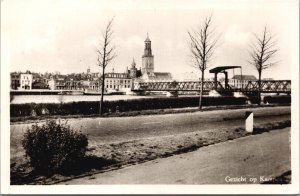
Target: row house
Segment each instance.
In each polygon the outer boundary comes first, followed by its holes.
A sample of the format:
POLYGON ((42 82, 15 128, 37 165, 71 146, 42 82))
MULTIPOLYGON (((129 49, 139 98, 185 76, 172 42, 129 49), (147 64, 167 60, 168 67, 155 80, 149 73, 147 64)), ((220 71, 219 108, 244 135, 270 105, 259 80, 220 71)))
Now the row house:
POLYGON ((12 73, 11 74, 11 81, 10 86, 11 84, 11 89, 15 90, 19 89, 17 88, 20 87, 20 73, 14 73, 16 72, 12 73))
POLYGON ((65 78, 67 79, 60 80, 56 79, 58 80, 53 79, 48 82, 50 90, 83 90, 88 89, 99 90, 101 85, 99 79, 90 81, 88 80, 76 80, 72 78, 65 78))
POLYGON ((20 74, 20 89, 28 89, 28 90, 32 89, 32 78, 33 80, 32 74, 26 74, 28 73, 22 74, 24 73, 20 74))
POLYGON ((83 90, 83 85, 81 81, 73 80, 68 80, 67 82, 66 80, 65 86, 66 84, 65 88, 68 90, 83 90))
POLYGON ((49 85, 48 84, 49 78, 47 78, 38 73, 32 73, 32 89, 49 89, 49 85))
POLYGON ((100 80, 98 78, 97 80, 87 81, 82 81, 83 85, 83 89, 99 90, 100 90, 101 84, 100 80))

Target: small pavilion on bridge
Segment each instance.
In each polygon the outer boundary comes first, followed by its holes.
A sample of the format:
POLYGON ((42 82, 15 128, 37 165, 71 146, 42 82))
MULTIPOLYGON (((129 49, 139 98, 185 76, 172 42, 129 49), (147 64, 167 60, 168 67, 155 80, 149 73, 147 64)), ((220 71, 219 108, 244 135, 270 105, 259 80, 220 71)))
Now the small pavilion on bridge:
POLYGON ((220 67, 216 67, 208 71, 211 73, 214 73, 214 89, 216 90, 218 85, 218 81, 217 77, 218 73, 224 73, 225 77, 225 89, 228 89, 229 88, 228 81, 228 72, 225 70, 231 69, 240 68, 241 72, 240 70, 241 79, 242 77, 242 67, 240 66, 218 66, 220 67))

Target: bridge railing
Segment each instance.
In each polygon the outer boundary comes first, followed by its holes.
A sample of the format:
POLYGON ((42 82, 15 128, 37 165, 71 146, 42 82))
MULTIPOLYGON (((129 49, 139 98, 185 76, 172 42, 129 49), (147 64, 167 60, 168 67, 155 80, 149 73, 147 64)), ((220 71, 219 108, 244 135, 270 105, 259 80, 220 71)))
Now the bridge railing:
MULTIPOLYGON (((291 80, 262 80, 261 83, 261 92, 287 92, 287 93, 291 92, 291 80)), ((249 81, 248 83, 243 90, 244 91, 249 91, 247 92, 254 91, 258 91, 259 89, 259 85, 258 81, 249 81)))

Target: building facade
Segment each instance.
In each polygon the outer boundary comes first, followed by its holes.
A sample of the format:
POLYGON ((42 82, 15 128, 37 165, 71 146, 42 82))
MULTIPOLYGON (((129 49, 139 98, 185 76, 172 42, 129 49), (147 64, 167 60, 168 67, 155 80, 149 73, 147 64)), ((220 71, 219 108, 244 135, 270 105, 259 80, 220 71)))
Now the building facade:
POLYGON ((255 76, 251 75, 235 75, 231 78, 233 79, 229 79, 228 83, 231 87, 236 88, 242 88, 246 87, 250 80, 251 81, 255 81, 258 79, 255 76))
POLYGON ((20 89, 25 90, 25 89, 28 90, 32 89, 32 81, 33 79, 32 74, 25 73, 21 73, 20 76, 20 89))
POLYGON ((125 73, 116 73, 112 72, 110 73, 106 73, 105 76, 105 89, 108 91, 122 91, 126 89, 128 89, 132 87, 132 80, 129 76, 129 74, 125 73))
POLYGON ((11 86, 10 84, 11 89, 16 90, 20 87, 20 73, 11 73, 11 86))

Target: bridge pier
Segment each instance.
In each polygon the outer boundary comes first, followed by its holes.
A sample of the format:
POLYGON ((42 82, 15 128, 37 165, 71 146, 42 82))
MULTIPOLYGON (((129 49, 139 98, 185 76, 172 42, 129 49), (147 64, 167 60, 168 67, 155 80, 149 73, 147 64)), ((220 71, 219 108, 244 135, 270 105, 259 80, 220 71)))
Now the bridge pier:
POLYGON ((166 94, 167 97, 178 97, 178 92, 176 91, 168 91, 166 94))
POLYGON ((129 94, 125 93, 128 95, 133 95, 140 96, 147 95, 146 91, 131 91, 129 92, 127 93, 129 94))
POLYGON ((225 91, 221 92, 221 91, 212 90, 210 91, 209 92, 209 96, 217 97, 224 96, 233 96, 233 93, 229 91, 225 91))
POLYGON ((219 97, 222 96, 220 93, 215 90, 210 90, 209 92, 209 96, 215 97, 219 97))
POLYGON ((233 92, 233 96, 236 97, 247 97, 241 92, 233 92))

